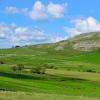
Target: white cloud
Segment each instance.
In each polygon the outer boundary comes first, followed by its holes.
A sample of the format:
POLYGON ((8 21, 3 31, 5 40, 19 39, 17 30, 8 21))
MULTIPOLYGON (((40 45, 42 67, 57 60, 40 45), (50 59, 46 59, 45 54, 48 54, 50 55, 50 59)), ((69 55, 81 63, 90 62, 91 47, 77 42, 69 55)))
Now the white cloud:
POLYGON ((6 7, 5 10, 6 13, 18 13, 19 11, 19 9, 15 7, 11 6, 10 7, 6 7))
POLYGON ((39 28, 35 28, 25 27, 20 26, 20 27, 13 23, 10 25, 9 26, 5 24, 0 23, 0 40, 4 40, 4 42, 11 43, 9 44, 13 46, 18 45, 25 45, 37 43, 43 43, 50 42, 48 43, 53 42, 57 42, 63 39, 64 38, 62 38, 58 35, 52 36, 53 33, 49 34, 51 33, 47 33, 43 30, 39 28), (6 38, 6 42, 5 40, 6 38))
POLYGON ((39 28, 26 27, 18 26, 14 23, 13 23, 10 25, 9 26, 5 24, 1 23, 0 24, 0 40, 4 41, 5 44, 8 43, 13 46, 20 45, 27 45, 37 43, 53 43, 69 38, 67 37, 61 37, 59 33, 47 33, 43 30, 39 28))
POLYGON ((79 34, 91 32, 100 31, 100 22, 98 21, 94 18, 90 16, 91 17, 89 17, 85 19, 78 19, 72 20, 72 21, 74 25, 74 26, 70 28, 68 27, 64 27, 65 31, 71 35, 69 36, 74 36, 79 34))
POLYGON ((60 18, 64 17, 64 13, 65 9, 66 6, 62 4, 59 4, 50 2, 49 4, 45 5, 40 1, 36 1, 34 5, 33 4, 33 8, 31 12, 30 13, 30 17, 34 20, 44 20, 50 17, 56 18, 60 18))
POLYGON ((46 11, 45 5, 40 2, 41 1, 36 1, 34 5, 33 6, 32 11, 30 13, 30 17, 34 20, 43 20, 48 18, 48 14, 47 16, 46 11))
POLYGON ((41 2, 40 0, 36 0, 34 4, 33 5, 32 9, 30 10, 27 8, 19 8, 12 6, 6 7, 3 11, 8 14, 17 14, 15 13, 20 14, 22 14, 29 17, 33 20, 37 20, 36 21, 40 20, 44 20, 48 19, 52 17, 53 18, 60 18, 64 17, 66 7, 66 3, 64 4, 60 4, 51 2, 47 4, 46 5, 41 2))
POLYGON ((45 37, 46 39, 45 33, 42 29, 36 28, 23 27, 19 27, 15 24, 14 23, 8 26, 8 25, 1 23, 0 24, 0 41, 1 39, 5 41, 5 38, 8 42, 9 40, 13 46, 14 45, 18 44, 23 43, 23 45, 27 44, 35 40, 37 41, 41 40, 42 41, 45 37))
POLYGON ((55 18, 59 18, 64 17, 64 14, 65 6, 60 4, 56 4, 51 2, 51 3, 48 4, 47 9, 48 13, 53 17, 55 18))
POLYGON ((34 28, 24 27, 16 27, 14 30, 14 34, 12 36, 13 43, 14 45, 22 43, 24 44, 22 45, 26 44, 31 43, 31 42, 37 40, 35 41, 39 41, 41 38, 41 42, 42 40, 45 36, 45 32, 42 30, 38 28, 34 28))
POLYGON ((29 32, 28 28, 24 27, 17 27, 15 30, 15 31, 16 34, 20 33, 21 34, 25 34, 29 32))
POLYGON ((6 39, 12 32, 8 26, 2 23, 0 23, 0 39, 6 39))
POLYGON ((14 31, 16 31, 13 33, 17 34, 28 35, 34 35, 36 38, 36 36, 40 36, 44 35, 44 31, 38 28, 34 28, 24 27, 16 27, 14 31))
POLYGON ((8 7, 7 7, 1 11, 8 14, 22 14, 26 16, 27 14, 28 16, 28 8, 18 8, 14 6, 10 6, 8 7))

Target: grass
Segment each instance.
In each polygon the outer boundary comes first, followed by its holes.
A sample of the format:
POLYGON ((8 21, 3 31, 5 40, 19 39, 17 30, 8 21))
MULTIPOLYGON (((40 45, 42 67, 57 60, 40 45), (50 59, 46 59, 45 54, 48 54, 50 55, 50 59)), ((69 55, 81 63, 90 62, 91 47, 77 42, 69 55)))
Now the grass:
POLYGON ((68 60, 75 61, 87 62, 100 64, 100 59, 99 61, 100 57, 100 52, 96 52, 92 53, 88 53, 84 55, 85 54, 81 55, 71 57, 70 56, 68 60))
MULTIPOLYGON (((87 54, 88 53, 75 56, 75 55, 71 57, 58 53, 51 55, 50 52, 52 53, 51 51, 46 54, 47 53, 40 53, 45 51, 37 51, 33 53, 31 52, 32 55, 28 54, 27 56, 22 56, 18 55, 14 56, 15 55, 7 56, 1 56, 0 59, 4 61, 6 63, 0 65, 0 72, 3 72, 0 74, 0 87, 1 91, 3 89, 7 91, 24 92, 29 92, 42 93, 46 93, 50 95, 54 94, 59 95, 80 96, 99 97, 100 95, 100 76, 99 71, 100 73, 99 60, 99 53, 95 52, 96 53, 89 53, 87 57, 87 54), (53 69, 51 70, 47 70, 46 75, 38 75, 26 73, 13 73, 11 70, 11 66, 15 65, 16 64, 20 64, 20 63, 25 65, 25 68, 31 68, 41 66, 39 65, 44 66, 44 64, 47 64, 56 66, 59 69, 55 70, 53 69), (93 73, 85 72, 83 71, 88 71, 86 70, 90 69, 94 70, 99 73, 93 73), (87 58, 88 60, 88 61, 86 60, 87 58), (81 72, 76 72, 79 71, 81 72), (4 71, 4 74, 2 74, 3 73, 4 71), (11 74, 6 74, 9 73, 11 74)), ((11 51, 8 50, 10 55, 11 51)), ((16 51, 17 53, 19 52, 17 51, 16 51)), ((62 96, 60 97, 63 98, 62 96)))
POLYGON ((19 56, 21 55, 15 56, 2 56, 1 55, 0 60, 2 60, 7 64, 11 65, 13 64, 22 63, 26 65, 28 67, 33 66, 37 66, 47 64, 51 64, 61 68, 66 68, 71 69, 71 67, 73 71, 73 69, 78 70, 83 70, 83 71, 88 68, 88 69, 90 68, 94 70, 100 71, 99 63, 100 55, 99 57, 100 53, 99 52, 84 54, 71 56, 71 57, 64 55, 59 55, 61 54, 56 55, 55 53, 55 55, 51 55, 52 53, 51 51, 51 54, 46 53, 48 54, 41 54, 39 53, 38 55, 34 53, 33 52, 34 56, 29 56, 31 55, 25 56, 19 56))
MULTIPOLYGON (((68 41, 61 41, 63 42, 52 44, 48 44, 29 46, 21 47, 17 48, 5 49, 0 49, 0 61, 4 61, 4 64, 0 64, 0 100, 100 100, 100 52, 98 51, 89 52, 85 52, 73 49, 72 46, 73 42, 68 44, 68 41), (46 69, 46 74, 42 75, 43 74, 33 74, 29 72, 25 72, 26 70, 23 71, 18 73, 19 72, 13 72, 11 69, 12 65, 13 66, 17 64, 24 64, 25 68, 28 69, 41 66, 44 67, 46 64, 55 66, 58 69, 46 69), (62 51, 56 50, 57 46, 58 48, 59 46, 63 46, 63 50, 62 51), (90 72, 87 71, 92 71, 90 72)), ((82 41, 84 40, 83 38, 82 41)))
POLYGON ((100 82, 100 73, 94 73, 84 72, 72 71, 60 70, 62 69, 56 70, 52 69, 48 69, 46 73, 47 73, 51 75, 61 76, 65 77, 74 78, 81 79, 85 80, 94 81, 100 82))
POLYGON ((10 75, 5 73, 3 74, 1 74, 0 79, 0 89, 3 90, 1 89, 8 91, 16 91, 14 92, 20 91, 27 92, 25 91, 29 92, 46 93, 50 94, 54 93, 52 94, 61 94, 59 95, 63 94, 70 95, 76 96, 74 95, 81 96, 96 96, 94 97, 98 96, 99 98, 100 94, 100 83, 93 81, 87 81, 80 79, 73 77, 75 78, 70 78, 66 77, 59 75, 61 76, 50 76, 46 75, 42 76, 37 75, 30 77, 24 75, 19 76, 15 74, 14 76, 14 74, 10 75))
POLYGON ((20 92, 0 92, 0 100, 100 100, 100 98, 98 97, 91 97, 77 96, 73 96, 61 95, 53 94, 49 94, 45 93, 47 94, 41 93, 36 93, 32 92, 34 93, 20 92))

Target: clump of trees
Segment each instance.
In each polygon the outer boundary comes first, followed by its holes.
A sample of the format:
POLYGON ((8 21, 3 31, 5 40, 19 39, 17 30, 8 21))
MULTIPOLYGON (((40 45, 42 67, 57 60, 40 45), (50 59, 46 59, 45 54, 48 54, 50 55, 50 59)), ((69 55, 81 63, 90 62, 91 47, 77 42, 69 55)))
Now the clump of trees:
POLYGON ((24 65, 22 64, 18 64, 11 67, 11 69, 15 72, 20 72, 24 69, 24 65))
POLYGON ((96 73, 96 71, 91 69, 88 69, 84 71, 87 72, 96 73))
POLYGON ((17 45, 16 44, 15 48, 19 48, 21 46, 17 45))
POLYGON ((57 69, 57 67, 53 65, 45 64, 42 66, 36 67, 31 69, 31 73, 44 74, 46 73, 46 69, 57 69))
POLYGON ((37 68, 32 68, 31 71, 31 73, 44 74, 45 74, 46 70, 46 68, 44 67, 35 67, 37 68))
POLYGON ((23 72, 21 71, 26 72, 24 71, 28 70, 28 72, 39 74, 45 74, 46 73, 46 69, 57 69, 57 67, 53 65, 44 64, 46 65, 44 65, 31 68, 25 68, 23 64, 16 64, 18 65, 14 65, 11 67, 12 71, 17 72, 23 72))

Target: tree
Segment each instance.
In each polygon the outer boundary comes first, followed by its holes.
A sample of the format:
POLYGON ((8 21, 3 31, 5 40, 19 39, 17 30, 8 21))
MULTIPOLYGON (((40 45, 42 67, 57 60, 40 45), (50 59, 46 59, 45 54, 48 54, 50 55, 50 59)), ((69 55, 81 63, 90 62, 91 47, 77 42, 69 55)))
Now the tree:
POLYGON ((16 44, 15 48, 21 47, 17 45, 16 44))
POLYGON ((42 67, 35 67, 37 68, 32 68, 31 71, 33 73, 41 74, 45 74, 46 68, 42 67))
POLYGON ((23 64, 19 64, 17 65, 12 67, 12 70, 17 72, 21 72, 24 68, 24 65, 23 64))
POLYGON ((13 66, 11 67, 12 71, 16 72, 18 70, 17 66, 13 66))
POLYGON ((4 60, 3 62, 1 59, 0 64, 4 64, 4 60))

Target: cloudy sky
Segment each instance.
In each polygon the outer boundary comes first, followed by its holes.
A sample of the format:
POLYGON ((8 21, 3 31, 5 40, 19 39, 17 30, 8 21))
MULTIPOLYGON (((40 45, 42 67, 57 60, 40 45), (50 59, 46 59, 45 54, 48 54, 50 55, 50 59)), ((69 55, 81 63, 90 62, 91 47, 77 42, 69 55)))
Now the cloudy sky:
POLYGON ((100 0, 0 0, 0 48, 6 48, 11 47, 17 45, 28 45, 42 43, 48 43, 55 42, 66 39, 70 37, 72 37, 76 35, 88 32, 100 31, 100 12, 99 14, 100 8, 100 0))

